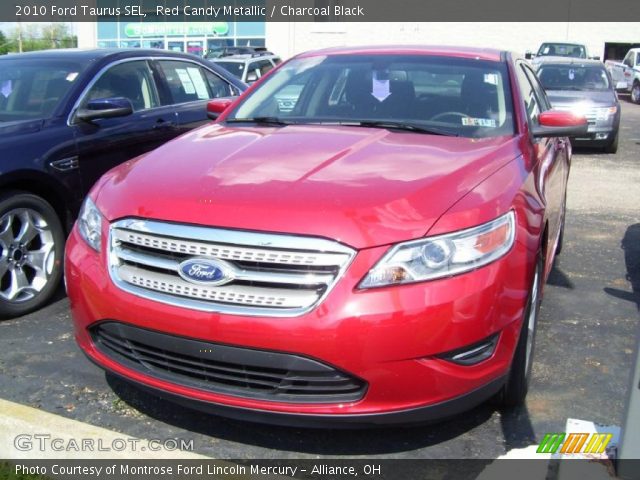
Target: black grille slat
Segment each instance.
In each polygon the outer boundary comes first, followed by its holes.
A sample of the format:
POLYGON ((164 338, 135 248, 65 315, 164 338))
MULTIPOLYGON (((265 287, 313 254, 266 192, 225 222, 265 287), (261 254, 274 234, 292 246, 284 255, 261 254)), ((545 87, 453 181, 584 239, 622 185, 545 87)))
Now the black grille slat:
POLYGON ((152 376, 178 384, 218 393, 283 402, 320 403, 355 401, 361 399, 366 390, 366 382, 317 361, 295 355, 263 351, 202 342, 143 329, 108 320, 90 329, 96 347, 104 354, 128 367, 152 376))

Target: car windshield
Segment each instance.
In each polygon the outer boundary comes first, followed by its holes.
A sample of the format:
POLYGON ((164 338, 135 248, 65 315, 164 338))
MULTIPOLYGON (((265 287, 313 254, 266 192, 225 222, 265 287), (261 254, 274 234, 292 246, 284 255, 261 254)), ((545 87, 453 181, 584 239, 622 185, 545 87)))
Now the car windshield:
POLYGON ((538 51, 537 56, 558 56, 580 58, 585 58, 587 57, 585 49, 582 45, 555 43, 543 43, 538 51))
POLYGON ((538 71, 538 75, 543 86, 547 90, 606 90, 610 88, 609 79, 604 67, 596 66, 564 65, 545 65, 543 64, 538 71))
POLYGON ((243 73, 245 69, 245 65, 244 62, 215 61, 215 63, 223 68, 229 72, 233 75, 239 78, 242 78, 243 73))
POLYGON ((419 55, 383 55, 344 55, 316 56, 291 60, 275 72, 239 105, 227 118, 228 122, 254 121, 267 123, 334 124, 409 130, 425 133, 471 137, 489 137, 514 134, 513 110, 506 64, 475 59, 419 55))
POLYGON ((65 61, 24 58, 5 58, 0 61, 0 122, 7 122, 50 117, 62 99, 68 92, 84 68, 80 63, 65 61))

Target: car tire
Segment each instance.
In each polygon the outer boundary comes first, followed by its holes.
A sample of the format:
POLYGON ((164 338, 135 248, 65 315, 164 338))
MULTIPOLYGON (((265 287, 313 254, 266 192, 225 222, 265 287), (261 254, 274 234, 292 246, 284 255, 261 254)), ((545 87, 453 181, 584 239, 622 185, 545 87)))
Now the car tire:
POLYGON ((0 194, 0 319, 12 318, 26 314, 43 306, 53 295, 61 280, 65 237, 62 226, 57 214, 51 205, 42 198, 24 191, 9 191, 0 194))
POLYGON ((619 134, 619 130, 616 130, 613 138, 608 145, 604 147, 603 151, 609 154, 613 154, 617 153, 618 148, 619 134))
POLYGON ((497 398, 499 406, 509 408, 519 406, 524 403, 528 390, 531 374, 535 343, 535 338, 541 301, 541 292, 543 273, 543 256, 539 254, 529 292, 527 304, 516 349, 507 380, 497 398))
POLYGON ((640 84, 637 80, 633 83, 631 91, 631 96, 630 96, 632 103, 639 104, 640 104, 640 84))

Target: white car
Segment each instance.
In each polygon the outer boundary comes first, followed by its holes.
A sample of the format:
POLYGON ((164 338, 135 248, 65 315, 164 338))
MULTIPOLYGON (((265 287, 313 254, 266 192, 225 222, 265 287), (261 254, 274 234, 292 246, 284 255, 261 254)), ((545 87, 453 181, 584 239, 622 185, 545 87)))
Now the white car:
POLYGON ((250 84, 256 81, 282 61, 279 57, 268 52, 248 54, 235 55, 211 59, 211 61, 222 67, 244 82, 250 84))

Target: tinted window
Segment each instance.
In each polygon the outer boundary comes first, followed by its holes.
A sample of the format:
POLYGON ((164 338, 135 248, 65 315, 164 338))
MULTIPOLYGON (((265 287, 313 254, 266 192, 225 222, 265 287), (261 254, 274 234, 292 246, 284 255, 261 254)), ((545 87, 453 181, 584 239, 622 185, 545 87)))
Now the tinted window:
POLYGON ((146 61, 131 61, 115 65, 107 70, 92 86, 83 100, 82 106, 86 106, 87 102, 91 100, 104 98, 121 97, 129 99, 133 106, 134 111, 138 111, 156 107, 160 104, 159 103, 157 94, 151 71, 146 61))
POLYGON ((513 117, 508 74, 504 63, 460 58, 435 57, 424 55, 337 55, 325 57, 311 57, 292 60, 283 66, 247 98, 229 118, 245 118, 265 116, 281 116, 297 123, 384 121, 409 122, 426 128, 430 126, 463 136, 478 137, 513 134, 513 117))
POLYGON ((598 65, 591 66, 569 65, 542 65, 538 71, 538 75, 545 89, 550 90, 605 90, 610 88, 609 80, 605 68, 598 65))
POLYGON ((201 69, 204 73, 211 94, 211 98, 225 97, 228 96, 237 95, 238 93, 235 88, 234 88, 224 80, 222 78, 206 69, 201 69))
POLYGON ((50 116, 84 69, 82 65, 69 61, 37 60, 13 58, 0 60, 0 122, 42 118, 46 118, 50 116))
POLYGON ((538 116, 540 112, 540 106, 534 90, 528 78, 522 65, 518 65, 516 72, 517 78, 524 102, 525 111, 530 122, 537 123, 538 116))

